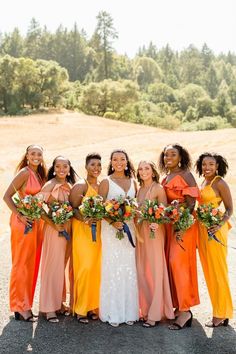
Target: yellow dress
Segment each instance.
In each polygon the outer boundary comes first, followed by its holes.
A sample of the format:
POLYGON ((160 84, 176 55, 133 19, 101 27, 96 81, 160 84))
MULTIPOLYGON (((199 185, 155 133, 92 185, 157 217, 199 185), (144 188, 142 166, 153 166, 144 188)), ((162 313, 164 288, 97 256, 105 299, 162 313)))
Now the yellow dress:
MULTIPOLYGON (((208 235, 206 227, 199 222, 199 253, 202 266, 209 294, 213 308, 213 316, 219 318, 233 318, 233 307, 229 284, 227 261, 226 262, 227 254, 227 248, 214 240, 208 240, 208 235)), ((216 180, 214 179, 210 185, 205 186, 200 192, 200 204, 207 204, 212 203, 214 207, 218 207, 222 199, 216 195, 214 190, 212 187, 212 183, 216 180)), ((227 236, 230 225, 227 221, 216 233, 216 237, 225 245, 227 245, 227 236)), ((218 175, 217 178, 221 178, 218 175)))
MULTIPOLYGON (((100 222, 97 222, 96 242, 92 242, 92 236, 91 227, 83 222, 74 218, 72 222, 73 244, 72 243, 73 262, 74 284, 74 297, 73 312, 74 312, 80 315, 86 316, 88 311, 96 310, 99 306, 100 275, 101 269, 101 226, 100 222)), ((85 197, 98 195, 97 193, 88 183, 88 188, 85 197)))

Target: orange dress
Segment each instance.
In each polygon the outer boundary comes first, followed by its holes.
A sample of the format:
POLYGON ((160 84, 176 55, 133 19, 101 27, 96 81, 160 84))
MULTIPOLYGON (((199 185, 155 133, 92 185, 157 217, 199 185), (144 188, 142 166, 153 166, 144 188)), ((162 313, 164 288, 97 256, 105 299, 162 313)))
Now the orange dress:
MULTIPOLYGON (((58 231, 48 224, 46 222, 43 231, 44 235, 42 255, 41 278, 40 298, 39 307, 40 312, 54 312, 61 309, 62 303, 65 299, 65 278, 66 254, 68 242, 65 237, 59 236, 58 231)), ((61 202, 68 201, 68 199, 71 187, 68 183, 63 184, 57 183, 51 192, 41 191, 44 196, 44 200, 47 202, 50 196, 61 202)), ((65 229, 70 235, 71 229, 71 224, 70 219, 66 225, 65 229)))
MULTIPOLYGON (((183 243, 181 243, 185 250, 182 249, 177 242, 174 236, 173 226, 169 224, 166 227, 167 232, 166 253, 170 284, 173 304, 173 306, 181 311, 187 311, 191 307, 200 303, 199 299, 197 275, 196 253, 198 234, 198 230, 197 223, 195 223, 183 234, 183 243)), ((168 203, 170 203, 174 200, 178 200, 180 202, 184 202, 185 194, 195 198, 199 197, 199 191, 197 187, 189 187, 185 180, 180 175, 176 175, 170 182, 162 181, 167 195, 168 203)))
MULTIPOLYGON (((10 286, 10 309, 14 312, 22 312, 31 309, 35 290, 40 260, 42 239, 43 220, 38 220, 34 221, 32 231, 25 235, 24 233, 25 225, 20 221, 15 213, 12 213, 10 220, 11 234, 12 269, 11 271, 10 286)), ((21 198, 29 194, 34 195, 40 191, 42 187, 33 171, 28 167, 29 175, 24 192, 20 190, 18 193, 21 198)))
MULTIPOLYGON (((220 318, 233 318, 233 306, 229 283, 227 260, 227 244, 228 232, 231 227, 228 221, 216 232, 216 236, 226 247, 225 247, 213 240, 208 241, 208 235, 207 228, 198 221, 199 231, 199 245, 198 249, 203 270, 213 309, 213 316, 220 318)), ((200 204, 208 204, 212 203, 215 208, 218 208, 222 200, 220 196, 216 196, 215 192, 212 185, 216 178, 221 178, 220 176, 216 176, 209 185, 206 185, 200 192, 200 204)))

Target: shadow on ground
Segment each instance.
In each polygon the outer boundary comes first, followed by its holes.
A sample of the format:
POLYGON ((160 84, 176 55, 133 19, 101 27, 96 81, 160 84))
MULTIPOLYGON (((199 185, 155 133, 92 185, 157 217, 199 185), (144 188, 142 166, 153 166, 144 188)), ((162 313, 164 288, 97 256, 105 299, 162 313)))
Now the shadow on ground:
POLYGON ((234 330, 231 326, 213 329, 207 329, 208 332, 206 336, 205 328, 194 318, 192 328, 187 328, 180 331, 169 331, 167 323, 163 323, 154 328, 143 328, 139 322, 132 326, 122 325, 118 328, 114 328, 106 324, 96 321, 92 322, 88 325, 79 324, 74 317, 60 317, 60 324, 54 324, 48 323, 42 318, 35 324, 16 321, 12 317, 8 323, 3 329, 0 339, 0 353, 25 353, 29 352, 36 353, 95 353, 99 354, 104 353, 121 353, 125 354, 150 353, 193 353, 191 354, 224 353, 231 354, 236 353, 236 334, 234 330))

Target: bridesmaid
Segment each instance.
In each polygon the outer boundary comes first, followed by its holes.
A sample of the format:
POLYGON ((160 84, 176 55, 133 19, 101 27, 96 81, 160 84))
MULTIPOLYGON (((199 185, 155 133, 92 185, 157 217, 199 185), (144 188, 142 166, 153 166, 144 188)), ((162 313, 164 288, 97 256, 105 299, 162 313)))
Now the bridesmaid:
MULTIPOLYGON (((143 242, 138 242, 136 246, 136 259, 138 280, 139 292, 139 301, 141 316, 147 320, 143 323, 143 327, 149 328, 155 326, 163 318, 174 319, 173 307, 171 297, 167 268, 164 250, 165 236, 165 229, 163 225, 158 225, 154 223, 150 224, 146 221, 144 221, 136 227, 143 242), (150 239, 150 227, 155 233, 155 239, 150 239)), ((137 178, 140 184, 140 188, 137 195, 137 199, 140 206, 147 200, 155 200, 162 204, 166 205, 167 201, 166 195, 164 189, 159 183, 159 176, 155 164, 150 161, 140 161, 138 168, 137 178)))
POLYGON ((72 251, 73 249, 74 293, 74 299, 73 312, 77 313, 77 318, 80 323, 88 324, 89 320, 98 320, 99 295, 101 259, 101 246, 100 223, 97 223, 96 243, 92 241, 91 230, 91 221, 85 221, 79 212, 78 209, 82 202, 84 197, 95 196, 98 194, 98 188, 99 184, 97 179, 100 174, 102 169, 101 164, 101 157, 98 153, 94 153, 87 155, 86 160, 85 167, 87 171, 87 176, 86 180, 77 182, 72 188, 70 196, 70 201, 75 211, 75 217, 72 222, 73 242, 72 251))
POLYGON ((228 326, 228 318, 233 318, 233 307, 229 284, 227 261, 227 237, 230 226, 228 221, 233 212, 233 206, 231 194, 228 185, 223 179, 227 172, 228 168, 228 163, 221 155, 208 153, 201 154, 196 163, 196 169, 200 176, 204 175, 204 180, 201 186, 200 195, 200 204, 208 204, 212 203, 217 209, 222 202, 226 211, 223 216, 223 225, 215 226, 209 229, 226 247, 213 240, 208 242, 208 235, 206 227, 200 223, 198 224, 199 228, 199 254, 213 309, 213 319, 205 325, 209 327, 228 326))
POLYGON ((31 310, 33 301, 40 260, 42 237, 42 226, 43 222, 40 220, 34 221, 32 231, 24 236, 24 230, 29 221, 26 217, 20 214, 17 210, 12 198, 17 191, 21 198, 29 194, 34 195, 40 191, 46 178, 46 168, 43 159, 43 150, 41 146, 35 145, 28 146, 24 155, 16 168, 17 174, 9 186, 3 198, 6 203, 12 212, 10 220, 11 235, 12 266, 10 284, 10 307, 11 311, 15 312, 15 320, 36 321, 31 310))
MULTIPOLYGON (((99 316, 102 321, 107 322, 114 327, 118 327, 120 323, 125 323, 132 326, 138 318, 138 300, 137 277, 135 258, 135 250, 132 246, 127 236, 120 240, 116 236, 116 231, 123 228, 122 222, 113 222, 108 219, 102 221, 102 230, 101 234, 102 242, 102 264, 101 279, 100 302, 99 316)), ((99 194, 106 200, 121 197, 135 197, 136 191, 136 186, 133 177, 135 172, 127 154, 124 150, 116 150, 111 153, 110 162, 108 168, 108 176, 101 183, 99 187, 99 194)), ((128 224, 133 237, 134 237, 134 226, 132 220, 128 224)))
POLYGON ((68 201, 71 188, 71 185, 75 183, 75 172, 69 160, 61 156, 59 156, 54 159, 53 163, 48 172, 47 182, 40 192, 44 195, 44 201, 48 204, 49 210, 49 216, 44 215, 43 217, 45 221, 43 246, 42 255, 41 278, 40 299, 39 309, 41 313, 46 313, 46 320, 53 323, 59 322, 56 314, 62 307, 65 278, 65 268, 67 244, 65 237, 59 236, 58 232, 65 230, 70 234, 70 221, 63 225, 54 224, 50 217, 50 205, 53 201, 57 201, 61 202, 68 201))
MULTIPOLYGON (((187 326, 190 327, 192 323, 192 316, 191 307, 199 304, 196 257, 196 249, 197 245, 198 229, 196 224, 192 225, 182 236, 179 231, 174 233, 173 226, 169 224, 166 228, 167 232, 166 254, 173 305, 175 308, 176 321, 168 328, 172 330, 179 330, 187 326), (184 251, 177 242, 178 237, 183 237, 183 243, 184 251)), ((178 144, 165 146, 160 156, 160 169, 168 174, 162 183, 166 192, 168 203, 176 200, 187 205, 191 212, 194 210, 196 198, 200 195, 194 178, 190 172, 191 161, 188 151, 178 144)))

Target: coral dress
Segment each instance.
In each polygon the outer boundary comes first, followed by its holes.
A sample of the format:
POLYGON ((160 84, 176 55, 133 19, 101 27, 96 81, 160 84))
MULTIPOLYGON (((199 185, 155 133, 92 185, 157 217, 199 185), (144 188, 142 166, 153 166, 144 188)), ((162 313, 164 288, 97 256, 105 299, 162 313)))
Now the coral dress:
MULTIPOLYGON (((183 243, 181 243, 185 250, 180 247, 174 236, 173 226, 169 224, 166 227, 167 233, 166 254, 169 276, 173 305, 173 306, 181 311, 186 311, 193 306, 199 304, 198 284, 197 277, 196 253, 198 234, 198 227, 195 222, 183 235, 183 243)), ((162 183, 166 191, 168 203, 170 203, 174 200, 177 200, 183 203, 186 195, 196 198, 200 195, 197 187, 190 187, 180 175, 177 175, 168 182, 166 182, 166 178, 162 183)))
MULTIPOLYGON (((40 300, 39 306, 40 312, 54 312, 61 309, 61 306, 64 299, 65 275, 65 269, 67 244, 68 242, 64 237, 60 236, 57 230, 45 222, 44 231, 43 229, 44 236, 42 254, 41 277, 40 300)), ((68 183, 63 184, 57 183, 51 192, 42 191, 46 203, 51 196, 54 199, 61 202, 68 201, 68 199, 71 187, 68 183)), ((70 235, 71 227, 70 219, 66 225, 65 229, 70 235)))
MULTIPOLYGON (((10 282, 10 309, 14 312, 21 312, 29 310, 32 306, 35 288, 38 272, 40 260, 42 240, 42 236, 43 220, 35 220, 33 224, 32 231, 25 235, 24 234, 25 225, 19 221, 16 214, 12 213, 10 220, 11 234, 12 267, 10 282)), ((20 198, 30 194, 35 195, 40 191, 42 187, 34 172, 28 167, 29 177, 26 183, 25 191, 18 191, 20 198)))
MULTIPOLYGON (((155 239, 150 239, 150 229, 148 221, 144 221, 137 226, 140 237, 143 239, 143 243, 137 241, 136 250, 136 258, 138 282, 139 294, 139 298, 140 316, 153 321, 159 321, 163 318, 173 319, 174 317, 169 281, 164 249, 165 239, 165 229, 163 225, 159 225, 159 226, 155 233, 155 239)), ((151 187, 147 192, 144 199, 141 201, 138 196, 139 205, 143 203, 145 199, 151 199, 150 196, 151 187)))
MULTIPOLYGON (((208 241, 208 235, 206 227, 199 222, 198 224, 199 228, 199 253, 201 262, 213 309, 213 316, 220 318, 233 318, 233 307, 229 284, 228 273, 228 269, 226 260, 227 256, 227 248, 218 243, 214 240, 208 241)), ((212 187, 212 183, 216 180, 214 179, 211 183, 203 188, 200 192, 200 204, 207 204, 212 203, 214 207, 218 207, 222 200, 220 196, 216 196, 214 189, 212 187)), ((227 245, 227 237, 230 226, 227 221, 216 233, 216 237, 225 245, 227 245)), ((218 176, 215 178, 222 178, 218 176)))
MULTIPOLYGON (((73 218, 72 224, 73 240, 72 248, 73 252, 73 261, 74 283, 74 299, 73 312, 74 312, 80 315, 86 316, 88 311, 96 310, 99 306, 100 275, 101 269, 101 223, 97 221, 96 242, 92 241, 91 227, 83 222, 73 218)), ((93 196, 97 196, 97 191, 88 184, 88 188, 85 197, 93 196)))

